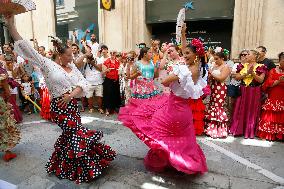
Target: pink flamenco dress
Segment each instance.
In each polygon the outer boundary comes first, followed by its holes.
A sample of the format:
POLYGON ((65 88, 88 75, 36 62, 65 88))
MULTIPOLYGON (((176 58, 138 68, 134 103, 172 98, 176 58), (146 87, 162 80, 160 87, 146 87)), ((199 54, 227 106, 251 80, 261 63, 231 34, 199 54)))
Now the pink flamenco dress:
POLYGON ((149 147, 150 149, 144 159, 144 164, 148 170, 158 172, 164 171, 168 167, 173 167, 177 170, 189 174, 203 173, 207 172, 206 158, 196 141, 195 132, 192 117, 192 112, 188 104, 188 99, 191 98, 196 99, 203 95, 202 88, 206 87, 206 81, 200 79, 195 85, 192 79, 190 70, 184 65, 175 65, 174 68, 173 73, 179 77, 179 81, 175 81, 170 85, 171 93, 159 95, 146 99, 138 99, 132 98, 127 106, 120 109, 119 120, 122 121, 125 126, 131 129, 133 133, 149 147))
POLYGON ((272 86, 275 81, 279 80, 279 78, 284 76, 284 74, 276 71, 276 67, 270 71, 267 79, 263 85, 262 87, 264 91, 266 91, 268 95, 268 97, 265 101, 262 107, 262 111, 258 125, 257 130, 257 136, 263 139, 265 139, 271 141, 280 140, 284 140, 284 83, 282 82, 277 85, 273 87, 272 86))

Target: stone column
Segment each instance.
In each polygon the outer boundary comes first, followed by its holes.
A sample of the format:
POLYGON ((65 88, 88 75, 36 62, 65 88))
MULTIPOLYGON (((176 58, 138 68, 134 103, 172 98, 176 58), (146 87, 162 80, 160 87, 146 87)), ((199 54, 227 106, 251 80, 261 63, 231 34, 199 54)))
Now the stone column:
POLYGON ((272 58, 277 58, 277 54, 283 51, 284 31, 284 13, 283 9, 284 5, 284 0, 235 0, 235 7, 234 16, 232 44, 232 57, 236 58, 239 52, 243 49, 255 49, 256 47, 261 45, 266 47, 268 51, 267 53, 267 57, 272 58))
POLYGON ((254 49, 261 44, 262 28, 262 24, 264 4, 264 0, 235 0, 234 20, 233 24, 232 45, 232 58, 236 58, 237 57, 239 52, 243 49, 254 49))
POLYGON ((109 46, 110 49, 115 49, 121 51, 126 51, 135 49, 137 44, 141 42, 150 43, 151 34, 149 29, 146 24, 145 15, 145 0, 116 0, 115 9, 110 11, 99 9, 99 16, 98 14, 99 21, 100 35, 99 33, 101 43, 104 43, 109 46))
POLYGON ((48 50, 48 48, 52 48, 52 45, 48 36, 54 36, 56 35, 55 30, 55 24, 54 5, 54 1, 52 0, 44 0, 46 1, 38 0, 33 0, 36 4, 36 10, 22 14, 18 15, 16 15, 15 20, 16 26, 19 32, 22 36, 23 38, 28 40, 33 38, 37 39, 40 46, 45 46, 48 50))

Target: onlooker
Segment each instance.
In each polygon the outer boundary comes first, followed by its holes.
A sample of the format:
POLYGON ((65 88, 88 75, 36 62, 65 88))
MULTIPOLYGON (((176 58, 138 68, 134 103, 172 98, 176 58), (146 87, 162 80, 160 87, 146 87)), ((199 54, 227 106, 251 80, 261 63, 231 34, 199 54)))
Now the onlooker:
POLYGON ((267 50, 266 47, 262 46, 261 46, 257 47, 258 54, 259 53, 257 62, 261 64, 264 64, 267 68, 268 71, 272 70, 271 69, 276 67, 276 66, 273 62, 273 61, 267 58, 266 59, 266 54, 267 50))
POLYGON ((279 54, 279 67, 274 68, 270 71, 266 80, 263 86, 263 90, 268 93, 268 97, 262 107, 262 112, 259 123, 258 122, 257 134, 260 138, 265 139, 270 141, 279 140, 284 140, 284 52, 279 54))
POLYGON ((106 60, 103 64, 102 69, 104 76, 105 74, 105 79, 103 85, 103 102, 106 109, 106 115, 108 116, 111 112, 112 111, 117 111, 121 104, 120 94, 119 77, 118 69, 119 67, 119 62, 116 58, 116 51, 112 51, 111 53, 111 57, 106 60))
POLYGON ((254 138, 255 134, 255 131, 259 116, 261 107, 261 85, 264 81, 266 70, 265 65, 257 63, 258 52, 254 50, 250 50, 246 60, 247 63, 239 64, 237 70, 236 79, 241 81, 241 96, 237 98, 234 110, 233 111, 232 121, 230 129, 230 133, 235 136, 244 135, 245 138, 254 138))

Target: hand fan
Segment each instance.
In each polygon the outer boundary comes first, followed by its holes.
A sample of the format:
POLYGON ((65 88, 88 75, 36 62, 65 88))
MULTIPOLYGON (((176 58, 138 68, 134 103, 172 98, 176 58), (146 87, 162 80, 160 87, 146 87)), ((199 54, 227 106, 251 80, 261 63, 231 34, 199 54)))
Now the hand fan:
POLYGON ((37 9, 35 3, 31 0, 0 0, 0 14, 5 15, 15 15, 23 13, 29 11, 37 9))

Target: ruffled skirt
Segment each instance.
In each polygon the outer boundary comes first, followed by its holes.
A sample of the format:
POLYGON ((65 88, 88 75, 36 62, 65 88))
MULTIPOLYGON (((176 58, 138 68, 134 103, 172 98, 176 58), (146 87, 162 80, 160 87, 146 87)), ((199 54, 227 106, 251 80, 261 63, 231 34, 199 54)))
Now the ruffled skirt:
POLYGON ((225 109, 225 104, 227 88, 225 84, 224 83, 214 82, 211 87, 212 94, 211 94, 209 106, 205 116, 206 122, 206 128, 205 133, 213 138, 224 138, 228 136, 228 130, 227 132, 228 122, 228 118, 225 109))
POLYGON ((11 111, 12 107, 11 105, 6 103, 0 95, 0 151, 5 152, 10 150, 16 146, 19 143, 20 139, 20 132, 15 123, 15 119, 13 118, 12 113, 11 111))
POLYGON ((111 161, 115 159, 116 153, 109 146, 99 142, 103 136, 103 132, 92 130, 82 127, 80 114, 78 110, 77 100, 73 99, 68 105, 67 108, 58 108, 59 98, 57 98, 52 100, 51 105, 51 115, 53 119, 63 131, 57 140, 54 146, 55 150, 46 165, 46 171, 49 173, 54 173, 59 179, 68 179, 77 182, 75 183, 89 182, 101 175, 103 170, 108 167, 111 161))
POLYGON ((230 133, 234 135, 235 136, 239 136, 244 135, 245 138, 254 138, 257 122, 259 118, 261 106, 261 88, 259 87, 249 87, 241 86, 241 96, 237 98, 234 109, 233 113, 231 126, 230 129, 230 133))
POLYGON ((267 99, 262 107, 262 112, 258 126, 257 131, 257 136, 263 139, 270 140, 268 141, 280 140, 284 140, 284 101, 282 100, 273 100, 267 99))
POLYGON ((144 79, 137 79, 135 80, 135 84, 132 88, 131 97, 134 98, 143 99, 147 99, 155 96, 161 93, 161 92, 158 86, 156 85, 154 80, 152 79, 148 79, 142 78, 144 79))
POLYGON ((202 100, 202 98, 198 98, 200 99, 189 99, 189 104, 192 110, 193 119, 193 123, 195 130, 195 134, 198 135, 202 135, 204 131, 204 124, 205 110, 205 106, 202 100))
POLYGON ((44 87, 45 88, 42 88, 40 93, 41 95, 41 110, 40 114, 42 118, 46 120, 50 120, 51 119, 50 110, 50 97, 49 93, 48 88, 44 87))
POLYGON ((178 170, 188 174, 202 173, 207 172, 206 160, 203 152, 196 141, 195 133, 192 121, 192 113, 187 100, 176 96, 171 93, 170 95, 163 94, 149 99, 130 99, 129 104, 125 107, 121 108, 119 114, 119 120, 122 121, 125 126, 131 129, 134 134, 148 146, 150 150, 144 159, 144 163, 147 168, 152 171, 163 171, 166 167, 171 166, 178 170))
POLYGON ((12 106, 12 113, 14 118, 16 122, 17 123, 21 123, 23 120, 22 114, 19 107, 16 102, 16 95, 11 95, 9 99, 9 102, 12 106))

